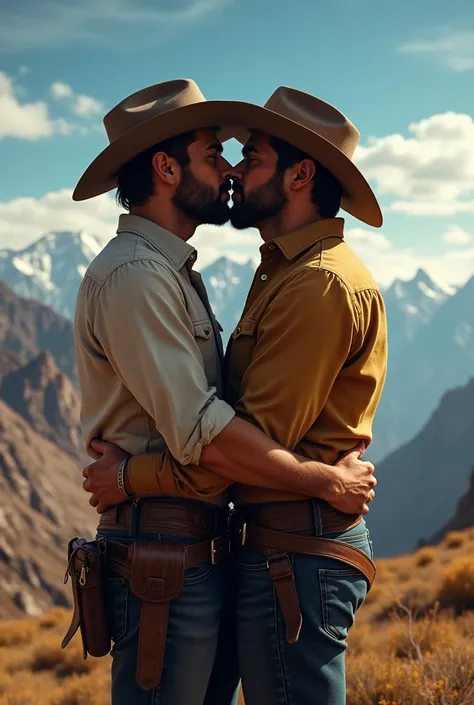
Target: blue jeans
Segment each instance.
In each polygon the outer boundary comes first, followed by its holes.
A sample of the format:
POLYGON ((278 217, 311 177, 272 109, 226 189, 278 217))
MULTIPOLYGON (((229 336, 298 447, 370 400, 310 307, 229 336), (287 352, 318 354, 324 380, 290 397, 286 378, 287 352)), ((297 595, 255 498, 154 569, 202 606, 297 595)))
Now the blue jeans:
MULTIPOLYGON (((365 600, 368 586, 366 578, 358 571, 339 561, 322 557, 294 554, 292 558, 295 579, 303 623, 298 641, 290 645, 286 640, 285 624, 268 571, 266 557, 257 551, 245 547, 241 550, 239 563, 238 626, 239 663, 246 705, 346 705, 345 659, 346 639, 356 612, 365 600)), ((333 538, 345 541, 360 549, 373 558, 372 544, 364 520, 358 526, 342 534, 325 534, 324 538, 333 538)))
MULTIPOLYGON (((186 569, 183 589, 179 596, 171 602, 168 625, 162 679, 160 685, 152 690, 144 691, 136 681, 138 643, 141 608, 141 600, 131 592, 128 581, 113 571, 106 571, 106 607, 111 627, 113 643, 111 701, 111 705, 203 705, 215 658, 219 632, 221 614, 228 588, 230 562, 225 561, 215 566, 209 563, 186 569)), ((136 539, 194 542, 167 536, 141 534, 136 539)), ((98 536, 112 536, 123 543, 131 543, 134 539, 111 532, 99 531, 98 536)), ((217 699, 208 701, 210 705, 221 705, 217 699)))

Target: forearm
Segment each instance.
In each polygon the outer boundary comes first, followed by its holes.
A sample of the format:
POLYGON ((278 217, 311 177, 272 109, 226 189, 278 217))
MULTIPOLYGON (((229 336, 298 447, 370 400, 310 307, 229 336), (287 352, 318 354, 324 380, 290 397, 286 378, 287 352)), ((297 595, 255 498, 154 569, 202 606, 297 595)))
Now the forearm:
POLYGON ((201 466, 230 481, 270 489, 275 489, 312 497, 322 497, 332 471, 331 466, 307 459, 289 451, 271 439, 253 424, 235 417, 211 443, 202 449, 200 461, 201 466))
POLYGON ((330 466, 314 461, 310 461, 282 447, 253 425, 236 416, 210 444, 203 447, 199 465, 182 465, 175 460, 169 451, 138 455, 130 458, 127 470, 130 491, 137 496, 161 496, 204 497, 217 495, 235 482, 268 489, 275 489, 311 497, 322 497, 332 471, 330 466))

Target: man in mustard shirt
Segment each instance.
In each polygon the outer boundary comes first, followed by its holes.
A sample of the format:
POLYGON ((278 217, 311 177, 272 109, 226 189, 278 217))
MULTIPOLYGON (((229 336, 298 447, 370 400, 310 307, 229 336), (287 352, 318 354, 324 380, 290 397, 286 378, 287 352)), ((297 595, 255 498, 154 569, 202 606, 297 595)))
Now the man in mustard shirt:
MULTIPOLYGON (((187 242, 201 222, 223 223, 230 217, 227 204, 232 169, 222 156, 222 133, 215 126, 234 125, 239 104, 226 101, 206 101, 193 81, 175 80, 152 86, 124 99, 104 119, 110 143, 85 171, 74 192, 75 200, 85 200, 118 186, 118 199, 128 212, 120 217, 116 235, 88 268, 78 294, 75 321, 75 338, 81 394, 81 419, 88 451, 95 457, 104 450, 97 436, 117 444, 136 459, 112 468, 112 475, 100 462, 86 469, 84 486, 101 515, 98 540, 108 568, 106 599, 113 639, 112 704, 149 702, 158 698, 164 704, 199 705, 204 698, 216 651, 220 617, 228 583, 229 535, 227 531, 229 485, 236 481, 297 497, 318 497, 346 527, 367 510, 374 493, 373 465, 356 459, 364 445, 355 435, 344 460, 342 450, 329 464, 291 452, 256 426, 259 420, 237 418, 234 408, 222 399, 220 334, 199 274, 194 269, 196 252, 187 242)), ((208 690, 208 702, 222 702, 223 688, 213 697, 208 690)))

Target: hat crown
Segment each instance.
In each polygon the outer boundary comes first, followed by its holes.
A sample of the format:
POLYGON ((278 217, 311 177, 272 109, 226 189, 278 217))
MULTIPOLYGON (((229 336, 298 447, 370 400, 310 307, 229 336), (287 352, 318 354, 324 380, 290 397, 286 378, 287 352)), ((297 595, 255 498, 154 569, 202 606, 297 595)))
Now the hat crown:
POLYGON ((118 104, 104 117, 103 121, 109 142, 113 142, 127 132, 153 117, 164 114, 169 111, 189 105, 202 102, 206 100, 196 83, 191 79, 177 79, 153 85, 138 91, 126 98, 118 104))
POLYGON ((350 120, 341 112, 331 105, 316 97, 299 90, 280 85, 266 102, 264 107, 285 117, 296 122, 329 141, 351 159, 354 153, 360 138, 360 133, 350 120))

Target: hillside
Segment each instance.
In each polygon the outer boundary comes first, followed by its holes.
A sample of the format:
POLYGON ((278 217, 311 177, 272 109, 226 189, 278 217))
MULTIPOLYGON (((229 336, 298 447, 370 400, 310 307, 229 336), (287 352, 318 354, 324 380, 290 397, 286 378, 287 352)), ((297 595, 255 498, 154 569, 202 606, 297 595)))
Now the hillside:
MULTIPOLYGON (((377 561, 378 575, 366 602, 356 615, 356 623, 349 635, 347 657, 347 705, 473 705, 474 694, 474 530, 448 535, 441 544, 397 559, 377 561)), ((110 657, 82 660, 79 636, 63 651, 59 648, 70 619, 70 612, 57 608, 46 616, 0 623, 0 705, 109 705, 109 679, 110 657)))
POLYGON ((375 500, 371 506, 368 523, 379 551, 379 555, 389 556, 414 550, 421 541, 426 541, 443 527, 454 514, 458 501, 467 492, 474 453, 474 378, 465 385, 446 393, 424 427, 413 440, 401 447, 375 467, 378 481, 375 500))

